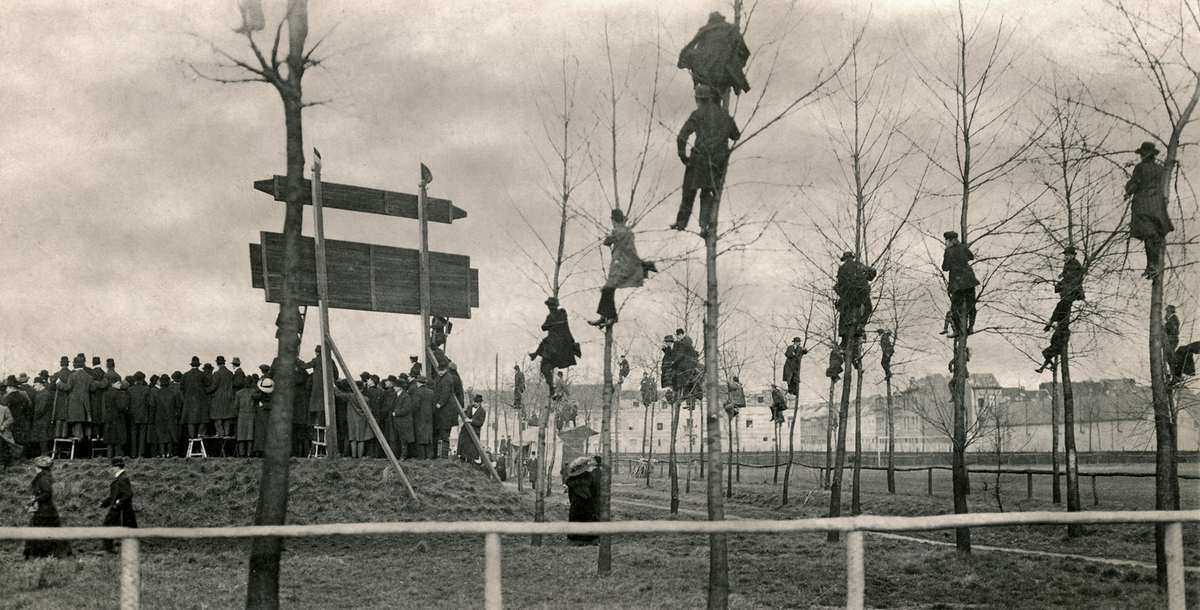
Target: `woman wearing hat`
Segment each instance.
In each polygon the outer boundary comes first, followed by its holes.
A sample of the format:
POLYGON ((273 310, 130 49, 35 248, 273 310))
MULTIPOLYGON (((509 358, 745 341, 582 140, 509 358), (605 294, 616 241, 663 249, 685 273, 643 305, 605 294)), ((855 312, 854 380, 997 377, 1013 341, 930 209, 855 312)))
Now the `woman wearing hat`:
POLYGON ((274 380, 269 377, 262 377, 257 382, 253 397, 255 407, 253 419, 253 440, 252 453, 261 454, 266 448, 268 433, 270 429, 269 422, 272 396, 274 391, 274 380))
MULTIPOLYGON (((29 527, 61 527, 61 522, 53 498, 52 458, 48 456, 39 456, 32 461, 37 472, 31 484, 32 497, 28 508, 31 513, 29 527)), ((41 540, 28 540, 25 545, 23 553, 25 559, 44 557, 61 557, 73 555, 69 541, 41 540)))
POLYGON ((1140 161, 1135 167, 1125 187, 1125 197, 1131 201, 1131 213, 1130 236, 1141 240, 1146 248, 1147 266, 1143 276, 1149 279, 1161 272, 1161 257, 1165 243, 1165 238, 1174 228, 1169 216, 1165 197, 1162 191, 1162 181, 1165 168, 1155 160, 1158 150, 1152 142, 1143 142, 1135 152, 1140 156, 1140 161))
MULTIPOLYGON (((594 483, 594 474, 595 462, 592 456, 581 456, 573 460, 568 467, 566 483, 570 505, 569 512, 569 522, 593 522, 597 520, 597 487, 594 483)), ((587 545, 596 543, 597 536, 590 535, 567 535, 568 540, 575 545, 587 545)))

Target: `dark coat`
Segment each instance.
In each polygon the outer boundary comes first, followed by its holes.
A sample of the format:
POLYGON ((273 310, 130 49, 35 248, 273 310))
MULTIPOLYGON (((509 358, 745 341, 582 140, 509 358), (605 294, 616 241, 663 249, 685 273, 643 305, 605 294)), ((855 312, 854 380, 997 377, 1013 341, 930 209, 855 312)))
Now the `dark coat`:
MULTIPOLYGON (((597 504, 598 500, 593 481, 594 472, 586 472, 567 479, 566 483, 569 503, 569 522, 593 522, 597 520, 597 504)), ((568 535, 569 540, 582 541, 590 541, 595 540, 596 536, 568 535)))
POLYGON ((136 382, 128 388, 130 406, 129 413, 130 422, 134 424, 146 424, 151 423, 151 418, 152 414, 149 402, 150 388, 146 383, 136 382))
POLYGON ((727 384, 728 392, 728 404, 729 404, 738 409, 746 407, 746 401, 744 387, 738 382, 731 381, 727 384))
POLYGON ((237 417, 237 409, 235 402, 234 373, 222 365, 213 372, 206 389, 211 395, 210 410, 209 415, 210 419, 229 419, 237 417))
POLYGON ((181 432, 180 425, 182 420, 183 404, 183 398, 179 384, 172 383, 161 388, 153 395, 155 435, 159 443, 179 442, 181 438, 181 432))
POLYGON ((102 508, 107 506, 108 510, 103 521, 103 526, 120 526, 130 528, 138 528, 133 502, 133 493, 131 483, 126 473, 122 472, 110 482, 109 496, 101 504, 102 508))
POLYGON ((702 105, 693 111, 677 135, 677 151, 680 158, 687 160, 683 186, 685 190, 698 189, 721 190, 729 156, 729 142, 740 138, 740 132, 734 120, 718 105, 709 103, 702 105), (690 156, 686 155, 687 142, 694 133, 696 138, 690 156))
POLYGON ((52 406, 53 412, 51 417, 52 421, 66 421, 68 412, 69 392, 66 391, 59 387, 59 380, 65 382, 70 375, 71 371, 64 366, 51 377, 49 388, 53 390, 52 406))
POLYGON ((750 90, 744 71, 750 52, 741 34, 735 25, 722 20, 709 23, 700 28, 690 42, 681 50, 677 64, 678 68, 690 70, 695 81, 715 88, 720 92, 732 87, 735 94, 739 94, 750 90))
POLYGON ((105 416, 104 427, 104 440, 110 449, 125 444, 128 440, 128 419, 130 408, 130 396, 127 390, 108 387, 103 396, 104 412, 105 416))
POLYGON ((660 365, 660 386, 665 389, 669 389, 674 386, 675 380, 673 367, 674 359, 673 348, 664 346, 661 350, 663 353, 660 365))
MULTIPOLYGON (((50 471, 39 469, 31 484, 31 490, 35 509, 29 521, 29 527, 61 527, 61 521, 53 500, 53 478, 50 471)), ((55 556, 60 557, 72 555, 71 547, 68 541, 31 540, 26 542, 24 552, 26 558, 55 556)))
POLYGON ((254 430, 253 451, 265 451, 270 428, 271 400, 271 395, 267 394, 255 389, 252 395, 254 409, 253 426, 254 430))
POLYGON ((256 409, 253 396, 258 391, 252 387, 244 387, 236 391, 234 399, 237 421, 235 435, 238 441, 253 441, 255 436, 254 419, 256 409))
MULTIPOLYGON (((457 452, 460 457, 468 461, 472 461, 479 457, 479 453, 476 449, 475 445, 465 427, 460 430, 457 445, 457 452)), ((482 407, 474 403, 466 409, 466 413, 469 419, 469 424, 478 438, 482 439, 482 429, 486 419, 486 410, 482 407)))
POLYGON ((434 425, 434 415, 436 400, 435 391, 427 386, 422 386, 414 390, 410 390, 411 397, 409 403, 413 410, 413 423, 415 442, 419 444, 428 444, 433 443, 434 425))
POLYGON ((799 375, 801 364, 801 358, 805 352, 800 345, 793 343, 785 349, 785 361, 783 371, 783 381, 788 384, 789 390, 799 383, 799 375))
POLYGON ((1125 195, 1131 198, 1131 215, 1130 236, 1143 240, 1150 238, 1162 237, 1174 230, 1167 208, 1166 200, 1161 189, 1162 175, 1165 170, 1163 166, 1152 159, 1144 159, 1138 163, 1125 187, 1125 195))
POLYGON ((462 405, 461 398, 461 383, 455 385, 456 376, 448 373, 437 379, 434 385, 435 401, 435 407, 434 426, 436 430, 448 430, 458 425, 459 416, 458 407, 462 405), (453 398, 458 400, 457 407, 453 398))
POLYGON ((29 440, 33 442, 44 442, 53 439, 52 415, 53 407, 52 401, 55 392, 47 390, 35 393, 33 400, 33 420, 29 440))
POLYGON ((64 379, 60 379, 56 387, 67 394, 67 413, 66 420, 71 423, 86 422, 92 421, 92 413, 91 394, 92 390, 104 387, 103 381, 96 381, 88 371, 81 368, 76 368, 64 379))
POLYGON ((543 362, 543 367, 560 368, 567 368, 576 364, 576 358, 581 352, 570 330, 567 312, 563 309, 557 308, 550 312, 541 327, 547 334, 541 345, 541 355, 543 362))
POLYGON ((242 369, 240 366, 233 371, 233 386, 235 391, 244 388, 253 386, 249 378, 242 369))
POLYGON ((103 402, 102 398, 106 388, 110 385, 107 381, 104 370, 97 367, 97 368, 86 369, 91 378, 92 382, 89 399, 91 408, 89 421, 93 423, 102 423, 105 421, 103 408, 103 402))
POLYGON ((1071 257, 1064 265, 1057 287, 1061 299, 1070 301, 1085 300, 1085 296, 1083 285, 1085 274, 1083 266, 1076 258, 1071 257))
POLYGON ((689 337, 685 336, 675 341, 672 351, 673 357, 671 367, 674 379, 672 386, 676 391, 678 400, 701 397, 703 393, 703 372, 699 360, 699 356, 689 337))
POLYGON ((948 291, 952 293, 964 290, 971 290, 980 285, 969 262, 975 257, 968 247, 960 242, 947 247, 944 252, 942 270, 948 273, 948 291))
POLYGON ((28 444, 33 422, 33 407, 27 395, 18 389, 5 395, 2 401, 9 409, 13 419, 13 423, 11 431, 14 441, 19 444, 28 444))
POLYGON ((190 424, 199 424, 206 423, 210 420, 209 405, 205 375, 199 368, 193 368, 185 372, 179 385, 183 401, 181 417, 181 423, 190 424))
MULTIPOLYGON (((308 411, 314 413, 324 412, 322 365, 322 360, 320 356, 316 356, 313 360, 306 364, 306 368, 311 368, 312 372, 308 380, 308 411)), ((339 378, 338 370, 336 366, 331 366, 330 376, 331 382, 336 382, 339 378)), ((331 358, 329 363, 333 364, 331 358)))
MULTIPOLYGON (((394 438, 405 443, 413 443, 416 439, 414 424, 415 406, 414 393, 406 391, 397 396, 394 391, 390 391, 384 399, 385 403, 389 409, 390 424, 394 438)), ((432 426, 430 426, 430 439, 432 439, 432 426)))
POLYGON ((653 377, 647 375, 643 377, 640 386, 640 394, 643 405, 650 405, 658 401, 658 387, 653 377))
POLYGON ((294 374, 294 385, 292 411, 292 427, 306 427, 310 425, 309 410, 310 395, 307 391, 309 374, 305 371, 298 368, 294 374))

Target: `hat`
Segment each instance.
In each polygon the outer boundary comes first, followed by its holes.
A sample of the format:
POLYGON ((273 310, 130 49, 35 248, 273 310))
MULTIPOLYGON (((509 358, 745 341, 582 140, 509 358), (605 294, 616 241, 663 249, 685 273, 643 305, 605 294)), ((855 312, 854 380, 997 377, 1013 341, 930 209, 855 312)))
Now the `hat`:
POLYGON ((547 298, 544 302, 545 305, 552 307, 557 307, 559 304, 559 300, 555 297, 552 296, 547 298))
POLYGON ((673 343, 674 341, 674 336, 670 335, 668 335, 663 338, 664 342, 669 343, 673 343))
POLYGON ((70 361, 68 357, 64 355, 65 356, 61 356, 60 361, 60 366, 67 367, 70 361))
POLYGON ((1166 306, 1166 310, 1171 311, 1177 310, 1175 305, 1169 305, 1171 304, 1167 305, 1166 306))
POLYGON ((475 394, 473 398, 473 402, 483 402, 483 396, 479 394, 475 394))
POLYGON ((695 90, 694 94, 696 99, 714 99, 718 97, 717 91, 708 85, 700 83, 695 86, 695 90))
POLYGON ((568 477, 573 477, 591 471, 594 467, 595 462, 590 456, 580 456, 571 461, 568 467, 568 477))
POLYGON ((620 208, 611 210, 611 220, 618 222, 624 222, 625 218, 624 212, 620 208))
POLYGON ((258 368, 261 372, 265 374, 270 370, 270 366, 266 364, 260 364, 258 368))
POLYGON ((364 381, 368 380, 371 376, 369 372, 363 371, 365 372, 360 373, 360 379, 364 381))
POLYGON ((40 371, 39 370, 38 376, 42 378, 48 378, 49 374, 48 370, 44 369, 40 371))
POLYGON ((111 368, 115 366, 115 360, 112 358, 107 358, 105 361, 106 366, 111 368))
POLYGON ((958 239, 959 236, 957 232, 950 230, 952 231, 947 231, 943 233, 943 238, 949 240, 958 239))
POLYGON ((53 463, 53 459, 49 456, 42 455, 37 457, 33 459, 33 463, 35 467, 42 469, 47 469, 51 467, 53 463))
POLYGON ((219 354, 216 358, 216 363, 219 365, 224 365, 226 361, 224 356, 219 354))
POLYGON ((1067 246, 1063 251, 1064 256, 1065 255, 1074 255, 1078 252, 1074 246, 1067 246))
POLYGON ((209 371, 213 370, 213 365, 210 363, 205 363, 203 367, 204 371, 209 371))
POLYGON ((412 355, 409 357, 411 362, 417 362, 419 358, 415 355, 412 355))
POLYGON ((111 467, 121 468, 125 468, 125 462, 123 458, 115 457, 109 462, 111 467))
POLYGON ((169 374, 164 372, 164 373, 158 375, 158 379, 161 384, 165 385, 169 384, 172 380, 173 376, 169 374))
POLYGON ((93 366, 97 366, 100 364, 101 360, 99 356, 93 356, 92 359, 92 364, 93 366))
POLYGON ((843 261, 851 260, 855 257, 854 253, 849 251, 844 251, 839 259, 843 261))
POLYGON ((192 356, 190 362, 190 366, 195 367, 201 366, 200 365, 200 359, 196 356, 192 356))
POLYGON ((709 14, 708 19, 708 23, 713 24, 711 23, 722 22, 726 19, 724 15, 718 11, 714 11, 709 14))
POLYGON ((18 375, 17 379, 19 383, 23 384, 28 382, 29 378, 27 374, 23 372, 18 375))
POLYGON ((1159 151, 1154 143, 1148 141, 1144 141, 1135 152, 1141 155, 1146 155, 1153 156, 1157 155, 1159 151))
POLYGON ((258 382, 257 386, 258 390, 265 394, 272 394, 274 389, 274 383, 272 379, 268 377, 265 377, 258 382))
POLYGON ((136 380, 141 381, 145 381, 146 377, 143 371, 136 371, 133 376, 136 380))
POLYGON ((373 383, 378 384, 380 383, 381 379, 378 375, 374 374, 373 373, 370 377, 370 378, 373 383))
POLYGON ((233 357, 231 361, 231 363, 235 366, 240 366, 241 362, 239 357, 233 357))
POLYGON ((19 385, 16 376, 12 375, 8 375, 5 379, 3 385, 9 387, 15 387, 19 385))
POLYGON ((802 341, 803 340, 799 337, 793 337, 792 340, 792 342, 797 343, 802 341))
POLYGON ((183 376, 181 372, 180 371, 176 371, 172 373, 170 377, 173 381, 177 382, 181 381, 183 376))

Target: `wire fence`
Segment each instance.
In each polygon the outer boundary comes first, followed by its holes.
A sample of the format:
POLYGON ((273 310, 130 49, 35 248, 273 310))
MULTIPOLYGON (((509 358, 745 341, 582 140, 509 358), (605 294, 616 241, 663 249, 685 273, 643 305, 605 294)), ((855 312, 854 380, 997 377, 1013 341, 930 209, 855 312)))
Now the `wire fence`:
POLYGON ((1165 526, 1168 610, 1186 609, 1184 578, 1182 523, 1200 523, 1200 511, 1111 511, 1103 512, 1031 512, 985 513, 912 517, 866 516, 789 520, 679 521, 657 520, 590 523, 477 521, 469 522, 405 522, 187 528, 158 528, 78 527, 56 528, 18 527, 0 528, 0 540, 57 540, 120 539, 120 609, 135 610, 141 606, 140 539, 239 539, 268 537, 295 538, 341 536, 432 535, 482 535, 484 539, 485 571, 485 609, 496 610, 503 608, 502 555, 502 536, 554 535, 739 534, 846 532, 846 608, 857 610, 865 607, 864 532, 909 532, 971 527, 1088 524, 1153 524, 1165 526))

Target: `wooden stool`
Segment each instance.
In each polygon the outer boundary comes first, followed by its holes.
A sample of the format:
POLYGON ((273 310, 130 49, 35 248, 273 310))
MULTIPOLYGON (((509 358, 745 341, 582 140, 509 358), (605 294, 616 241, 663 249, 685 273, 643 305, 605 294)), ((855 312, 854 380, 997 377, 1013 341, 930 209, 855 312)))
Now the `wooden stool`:
POLYGON ((313 426, 314 434, 314 439, 311 444, 310 453, 308 457, 313 458, 324 457, 327 455, 326 432, 326 427, 322 426, 313 426))
POLYGON ((103 441, 93 440, 91 447, 91 457, 94 458, 101 453, 106 457, 111 457, 109 447, 103 441))
POLYGON ((203 458, 207 458, 208 456, 204 444, 204 438, 195 438, 189 439, 188 445, 185 457, 190 458, 196 457, 203 458), (197 445, 200 446, 198 450, 194 449, 197 445))
POLYGON ((73 460, 75 456, 75 448, 77 439, 71 438, 55 438, 52 451, 52 457, 56 458, 64 457, 73 460), (60 447, 60 444, 65 445, 65 447, 60 447))

